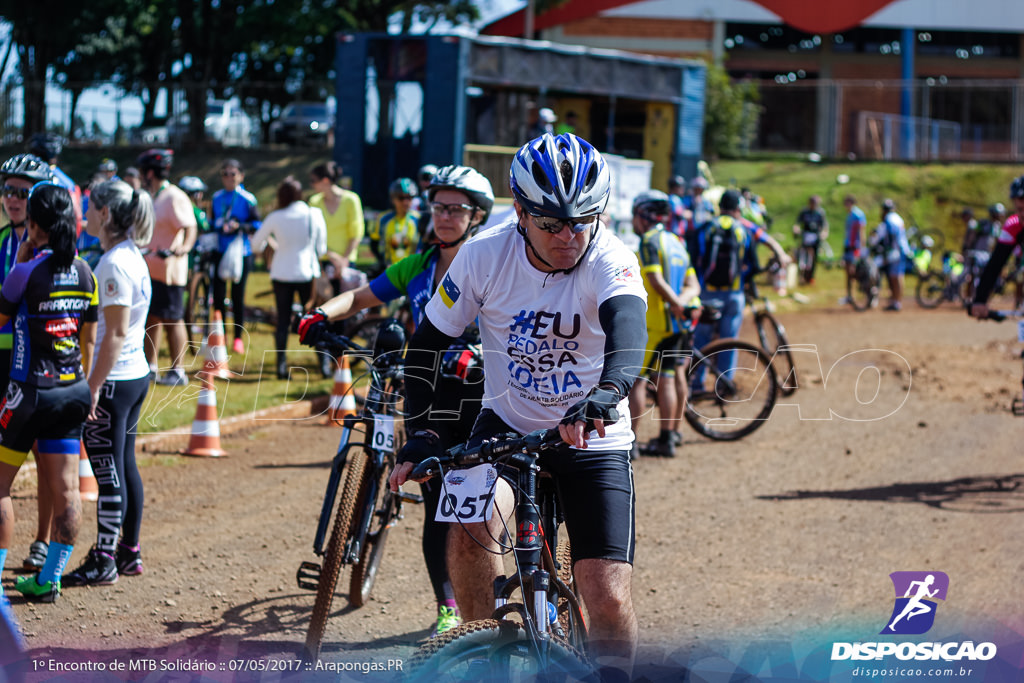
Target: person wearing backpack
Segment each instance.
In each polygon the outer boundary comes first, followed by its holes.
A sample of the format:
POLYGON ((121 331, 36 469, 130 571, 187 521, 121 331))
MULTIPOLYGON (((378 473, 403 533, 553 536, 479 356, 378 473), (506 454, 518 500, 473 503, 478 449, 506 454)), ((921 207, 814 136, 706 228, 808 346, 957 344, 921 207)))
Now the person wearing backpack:
POLYGON ((886 273, 890 287, 891 301, 883 310, 899 312, 902 308, 901 300, 904 286, 904 258, 912 258, 913 254, 908 242, 903 220, 895 210, 895 205, 892 199, 885 199, 882 205, 881 213, 882 221, 876 228, 870 239, 872 249, 881 255, 882 265, 880 269, 886 273))
MULTIPOLYGON (((741 217, 741 196, 738 191, 731 189, 723 193, 719 203, 720 216, 703 224, 688 235, 687 247, 702 286, 701 301, 721 307, 722 316, 715 327, 707 323, 698 324, 694 338, 694 346, 699 349, 710 341, 714 333, 723 338, 737 337, 741 326, 745 301, 744 284, 757 270, 755 244, 764 244, 770 248, 784 269, 791 261, 782 246, 765 231, 741 217)), ((730 357, 723 357, 722 361, 728 366, 734 360, 730 357)), ((703 377, 696 377, 695 387, 703 377)))

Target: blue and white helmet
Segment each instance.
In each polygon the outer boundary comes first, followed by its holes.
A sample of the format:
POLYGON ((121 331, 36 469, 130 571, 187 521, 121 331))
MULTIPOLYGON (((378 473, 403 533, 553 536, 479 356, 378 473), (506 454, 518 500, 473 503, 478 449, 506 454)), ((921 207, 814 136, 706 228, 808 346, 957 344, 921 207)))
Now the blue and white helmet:
POLYGON ((556 136, 545 134, 529 142, 518 150, 510 168, 510 188, 515 198, 526 211, 532 214, 566 219, 600 215, 604 211, 610 195, 610 174, 607 164, 594 146, 576 135, 566 133, 556 136))

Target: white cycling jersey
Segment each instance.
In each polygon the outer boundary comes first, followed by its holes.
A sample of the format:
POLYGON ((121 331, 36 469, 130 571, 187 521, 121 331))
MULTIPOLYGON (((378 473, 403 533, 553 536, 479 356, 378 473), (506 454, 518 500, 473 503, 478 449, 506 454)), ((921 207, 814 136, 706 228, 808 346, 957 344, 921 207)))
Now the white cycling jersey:
POLYGON ((114 246, 101 257, 96 270, 100 309, 97 331, 96 350, 106 333, 106 328, 103 309, 108 306, 125 306, 130 308, 129 329, 120 355, 106 380, 126 380, 142 378, 149 373, 149 365, 144 352, 146 321, 151 298, 152 286, 148 267, 139 250, 131 239, 125 239, 114 246))
MULTIPOLYGON (((584 398, 601 377, 606 336, 597 317, 600 304, 617 295, 633 295, 647 301, 636 256, 605 228, 600 229, 590 249, 571 273, 545 273, 536 269, 527 258, 525 242, 511 222, 480 234, 463 245, 424 312, 442 333, 457 337, 475 318, 479 324, 484 355, 485 387, 483 403, 519 433, 556 426, 570 406, 584 398)), ((588 448, 600 450, 627 450, 634 441, 626 399, 617 406, 621 418, 607 429, 604 439, 592 434, 588 448)))

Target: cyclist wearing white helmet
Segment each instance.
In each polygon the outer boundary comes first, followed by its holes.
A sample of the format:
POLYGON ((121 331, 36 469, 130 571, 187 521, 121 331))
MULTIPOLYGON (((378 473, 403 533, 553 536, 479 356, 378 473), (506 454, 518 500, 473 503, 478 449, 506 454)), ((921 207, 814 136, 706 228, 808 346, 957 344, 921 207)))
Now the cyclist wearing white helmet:
POLYGON ((683 232, 679 235, 682 237, 714 218, 715 210, 713 202, 704 195, 709 186, 708 181, 702 176, 696 176, 690 180, 689 187, 690 193, 682 197, 683 210, 682 215, 682 222, 683 232))
MULTIPOLYGON (((442 448, 430 417, 435 401, 435 356, 475 320, 479 324, 485 360, 484 407, 473 429, 473 441, 496 435, 558 426, 566 456, 544 463, 559 486, 577 579, 591 619, 592 655, 612 658, 620 669, 631 671, 637 628, 630 594, 634 543, 634 493, 629 455, 633 439, 626 397, 641 364, 646 343, 646 297, 635 256, 597 220, 609 200, 610 174, 604 159, 594 147, 576 135, 543 135, 524 145, 516 154, 509 172, 517 219, 483 232, 463 246, 426 309, 425 316, 410 343, 406 367, 408 440, 390 480, 394 491, 405 481, 415 463, 439 453, 442 448)), ((513 512, 512 488, 502 479, 494 492, 498 513, 489 521, 449 529, 449 567, 458 604, 466 619, 486 619, 493 609, 492 580, 502 572, 501 555, 496 553, 503 518, 513 512)))
MULTIPOLYGON (((494 200, 490 182, 476 170, 466 166, 449 166, 436 171, 427 190, 434 217, 434 232, 425 250, 408 256, 387 268, 385 272, 368 284, 337 296, 303 318, 299 326, 300 341, 314 346, 329 320, 344 319, 364 309, 378 306, 403 296, 408 297, 416 324, 423 320, 424 308, 438 287, 464 242, 489 216, 494 200)), ((480 408, 483 387, 477 376, 480 366, 468 366, 465 362, 460 366, 463 371, 445 372, 438 385, 442 404, 438 408, 460 417, 456 420, 439 420, 434 426, 444 448, 467 440, 480 408)), ((424 515, 423 554, 438 606, 438 616, 434 632, 441 633, 459 624, 445 553, 448 525, 436 521, 433 514, 424 515)), ((478 332, 472 330, 448 348, 444 355, 446 359, 464 359, 464 352, 478 343, 478 332)), ((436 508, 441 492, 440 482, 435 480, 422 485, 425 502, 430 509, 436 508)))

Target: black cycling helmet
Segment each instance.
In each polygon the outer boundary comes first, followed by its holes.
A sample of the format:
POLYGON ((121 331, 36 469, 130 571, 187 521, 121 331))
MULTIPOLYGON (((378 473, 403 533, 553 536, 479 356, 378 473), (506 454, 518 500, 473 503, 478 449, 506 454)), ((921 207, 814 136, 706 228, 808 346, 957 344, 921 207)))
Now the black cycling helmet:
POLYGON ((668 183, 668 187, 670 190, 674 188, 678 188, 685 189, 686 185, 686 182, 684 177, 680 175, 674 175, 670 177, 668 183))
POLYGON ((117 173, 118 167, 115 161, 109 158, 104 158, 97 167, 97 171, 105 173, 117 173))
POLYGON ((993 219, 997 219, 1002 218, 1005 214, 1005 206, 1001 203, 998 202, 988 207, 989 216, 993 219))
POLYGON ((666 220, 671 213, 669 199, 668 195, 658 190, 648 190, 641 193, 634 198, 632 205, 632 211, 634 215, 638 215, 647 220, 666 220))
POLYGON ((195 176, 184 176, 178 181, 178 185, 182 190, 188 194, 193 194, 207 191, 207 185, 199 178, 195 176))
POLYGON ((414 182, 408 178, 398 178, 391 183, 389 187, 389 196, 393 197, 403 195, 413 197, 417 195, 417 188, 414 182))
POLYGON ((171 168, 173 161, 173 150, 169 149, 152 148, 139 155, 136 161, 136 165, 141 171, 152 170, 158 170, 165 171, 171 168))
POLYGON ((968 207, 964 207, 961 211, 960 215, 962 219, 974 218, 974 212, 972 208, 968 207))
POLYGON ((20 154, 12 157, 3 163, 0 167, 0 176, 5 180, 11 177, 23 178, 34 183, 51 181, 53 177, 51 170, 47 162, 34 154, 20 154))
POLYGON ((489 216, 494 204, 494 197, 490 181, 484 176, 473 168, 467 166, 451 165, 439 169, 433 177, 427 189, 428 199, 432 202, 437 192, 443 189, 450 189, 459 191, 466 195, 475 206, 483 211, 483 216, 480 221, 482 225, 489 216))
POLYGON ((1010 188, 1010 199, 1024 199, 1024 174, 1012 181, 1010 188))
POLYGON ((438 170, 437 166, 433 164, 424 164, 419 170, 417 175, 419 180, 431 180, 438 170))
POLYGON ((59 135, 52 133, 36 133, 30 139, 29 152, 49 162, 50 161, 59 157, 63 146, 63 140, 59 135))
POLYGON ((738 190, 730 189, 724 192, 721 197, 719 203, 720 210, 725 211, 731 211, 739 209, 740 206, 741 196, 738 190))
POLYGON ((379 325, 373 348, 374 359, 386 362, 395 362, 400 360, 406 341, 406 334, 402 325, 394 319, 389 319, 379 325))

